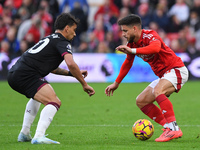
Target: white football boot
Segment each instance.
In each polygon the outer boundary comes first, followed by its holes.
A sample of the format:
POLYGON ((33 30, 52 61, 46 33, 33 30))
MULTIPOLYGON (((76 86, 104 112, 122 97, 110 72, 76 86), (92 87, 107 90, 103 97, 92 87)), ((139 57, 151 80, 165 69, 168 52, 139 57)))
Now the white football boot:
POLYGON ((31 141, 32 144, 60 144, 60 142, 56 141, 54 141, 50 139, 45 136, 42 137, 37 138, 33 138, 31 141))
POLYGON ((20 132, 20 134, 18 136, 18 142, 28 142, 32 140, 32 138, 30 134, 26 135, 24 133, 20 132))

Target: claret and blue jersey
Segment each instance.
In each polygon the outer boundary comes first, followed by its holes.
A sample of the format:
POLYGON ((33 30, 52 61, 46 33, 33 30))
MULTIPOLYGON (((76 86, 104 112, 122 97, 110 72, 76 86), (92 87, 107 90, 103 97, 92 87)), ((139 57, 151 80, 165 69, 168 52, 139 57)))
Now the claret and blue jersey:
POLYGON ((43 77, 50 73, 52 71, 57 68, 64 59, 63 56, 67 53, 72 54, 71 43, 59 33, 55 33, 48 36, 41 40, 35 45, 26 51, 20 58, 17 62, 10 70, 11 72, 16 70, 25 71, 31 71, 39 74, 43 77))

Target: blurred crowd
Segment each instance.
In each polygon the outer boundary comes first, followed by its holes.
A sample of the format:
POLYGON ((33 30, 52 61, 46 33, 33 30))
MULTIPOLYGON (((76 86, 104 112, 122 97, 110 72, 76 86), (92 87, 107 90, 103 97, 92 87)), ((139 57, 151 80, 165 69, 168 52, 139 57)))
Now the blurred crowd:
POLYGON ((76 31, 77 35, 72 42, 73 49, 75 53, 115 53, 115 47, 121 44, 126 44, 126 40, 121 36, 121 32, 117 22, 119 19, 131 13, 137 14, 141 17, 144 29, 152 29, 157 31, 167 45, 171 47, 176 53, 186 52, 192 55, 199 55, 200 51, 200 0, 94 0, 18 0, 0 0, 0 57, 3 55, 11 59, 21 55, 25 51, 36 43, 42 38, 54 32, 54 21, 59 14, 63 12, 69 12, 77 18, 79 18, 80 22, 76 31))

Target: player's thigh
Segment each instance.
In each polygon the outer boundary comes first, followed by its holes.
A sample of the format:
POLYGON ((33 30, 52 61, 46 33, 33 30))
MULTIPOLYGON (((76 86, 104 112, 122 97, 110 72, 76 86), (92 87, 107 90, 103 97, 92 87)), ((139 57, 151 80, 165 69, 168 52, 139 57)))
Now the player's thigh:
POLYGON ((46 84, 40 88, 34 96, 34 99, 44 104, 45 105, 49 103, 50 102, 54 102, 58 104, 59 105, 61 105, 61 102, 57 96, 54 90, 50 84, 46 84))
POLYGON ((148 86, 137 96, 136 101, 136 103, 139 108, 141 108, 150 103, 153 103, 155 101, 155 97, 152 92, 153 92, 153 88, 149 86, 148 86))
POLYGON ((156 97, 160 95, 161 94, 165 94, 166 96, 170 96, 172 93, 176 91, 175 87, 174 86, 169 80, 165 79, 160 79, 158 83, 154 88, 153 91, 153 95, 156 97))
POLYGON ((161 79, 165 79, 169 81, 174 86, 175 90, 175 92, 177 92, 178 94, 179 91, 186 82, 187 82, 188 78, 188 71, 186 67, 184 66, 185 67, 178 68, 174 68, 166 72, 161 79))

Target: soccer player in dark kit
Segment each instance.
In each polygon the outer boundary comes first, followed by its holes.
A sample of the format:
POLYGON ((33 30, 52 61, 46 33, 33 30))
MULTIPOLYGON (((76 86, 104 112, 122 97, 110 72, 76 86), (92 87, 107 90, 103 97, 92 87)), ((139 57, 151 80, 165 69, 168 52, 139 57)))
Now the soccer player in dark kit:
POLYGON ((146 30, 141 28, 142 25, 141 18, 136 15, 132 14, 126 17, 125 17, 118 21, 122 31, 122 35, 126 38, 128 42, 127 45, 121 45, 116 48, 116 50, 126 53, 127 57, 121 67, 120 72, 117 78, 114 83, 108 86, 105 90, 107 96, 113 95, 113 93, 117 88, 132 66, 135 56, 139 57, 149 64, 154 72, 159 78, 151 83, 138 95, 136 99, 136 103, 143 113, 152 119, 156 122, 164 127, 163 132, 155 141, 160 142, 164 142, 169 141, 173 139, 181 137, 183 134, 181 130, 177 125, 172 103, 170 101, 168 98, 173 92, 178 92, 188 79, 188 71, 181 59, 167 46, 156 32, 152 30, 146 30), (160 107, 157 107, 153 102, 156 101, 160 107))
POLYGON ((11 87, 18 92, 24 95, 30 99, 27 104, 24 116, 22 128, 19 134, 18 139, 19 142, 24 142, 31 141, 32 144, 61 144, 58 142, 50 139, 45 136, 46 129, 48 128, 54 116, 60 107, 61 106, 61 102, 51 85, 43 78, 50 73, 67 76, 72 76, 76 78, 81 84, 85 92, 90 96, 94 95, 95 93, 94 89, 86 83, 84 79, 88 73, 86 70, 80 70, 76 63, 74 62, 72 52, 71 45, 71 41, 76 35, 75 31, 77 27, 78 20, 68 13, 63 13, 56 18, 55 25, 55 33, 52 34, 39 41, 38 43, 26 51, 12 67, 9 71, 8 76, 8 82, 11 87), (32 124, 39 109, 41 103, 45 105, 41 112, 36 131, 33 140, 30 134, 31 123, 32 124), (64 69, 59 68, 59 64, 64 60, 69 68, 69 71, 64 69))

